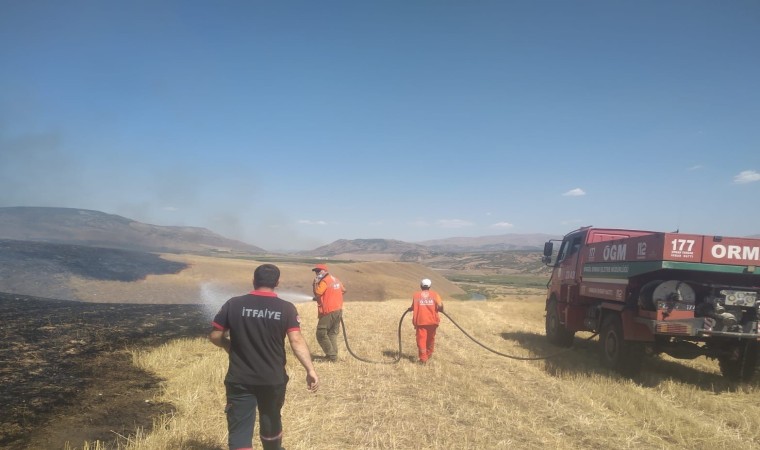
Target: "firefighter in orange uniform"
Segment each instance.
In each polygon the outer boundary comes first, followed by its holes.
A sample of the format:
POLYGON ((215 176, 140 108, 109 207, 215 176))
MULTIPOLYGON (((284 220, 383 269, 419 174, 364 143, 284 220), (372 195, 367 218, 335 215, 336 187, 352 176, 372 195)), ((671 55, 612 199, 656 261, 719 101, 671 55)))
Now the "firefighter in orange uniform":
POLYGON ((421 290, 414 293, 412 305, 408 310, 413 312, 413 322, 416 332, 416 338, 419 354, 419 362, 425 364, 432 355, 434 351, 436 330, 440 322, 439 311, 443 312, 443 303, 440 295, 436 292, 430 289, 432 284, 431 280, 426 278, 421 280, 420 286, 421 290))
POLYGON ((317 263, 312 270, 316 273, 313 285, 314 300, 318 306, 318 321, 316 333, 317 340, 329 361, 337 361, 338 348, 337 341, 342 316, 343 296, 346 290, 343 284, 335 277, 329 273, 326 265, 317 263))

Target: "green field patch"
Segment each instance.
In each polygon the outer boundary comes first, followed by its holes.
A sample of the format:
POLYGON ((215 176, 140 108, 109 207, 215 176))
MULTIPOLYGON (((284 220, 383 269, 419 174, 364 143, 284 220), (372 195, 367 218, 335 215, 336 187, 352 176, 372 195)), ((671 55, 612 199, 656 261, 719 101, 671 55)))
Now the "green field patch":
POLYGON ((303 257, 287 255, 237 255, 235 256, 226 256, 231 258, 238 259, 249 260, 267 263, 283 263, 322 264, 355 263, 359 261, 354 260, 338 259, 330 259, 328 260, 310 257, 303 257))
POLYGON ((514 287, 518 288, 522 287, 529 288, 545 288, 549 278, 544 275, 514 274, 503 275, 501 274, 493 274, 483 275, 462 273, 462 274, 447 275, 447 279, 457 284, 464 284, 476 287, 476 291, 478 285, 494 285, 514 287))

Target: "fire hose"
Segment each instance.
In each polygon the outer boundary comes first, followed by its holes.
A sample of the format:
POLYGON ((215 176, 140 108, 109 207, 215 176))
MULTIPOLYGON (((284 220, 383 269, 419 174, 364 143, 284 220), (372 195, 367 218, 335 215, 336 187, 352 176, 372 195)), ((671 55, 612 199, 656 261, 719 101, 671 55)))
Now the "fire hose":
MULTIPOLYGON (((474 342, 490 352, 507 358, 526 361, 533 360, 540 360, 552 358, 567 352, 572 348, 567 348, 551 354, 542 356, 532 357, 524 357, 505 354, 497 351, 488 347, 474 338, 469 334, 445 312, 441 311, 441 313, 445 316, 466 336, 474 342)), ((589 340, 595 337, 599 333, 595 333, 585 340, 589 340)))
MULTIPOLYGON (((443 311, 439 311, 443 315, 457 327, 464 335, 477 344, 487 350, 497 355, 511 359, 525 361, 549 359, 570 351, 572 347, 564 349, 548 355, 532 357, 525 357, 505 354, 491 348, 482 343, 473 337, 446 313, 443 311)), ((393 360, 383 361, 376 361, 363 358, 355 354, 350 347, 347 335, 345 324, 341 316, 341 325, 347 350, 353 357, 360 361, 375 364, 394 364, 400 361, 402 354, 402 348, 401 329, 404 318, 410 312, 407 310, 402 315, 399 321, 397 334, 398 336, 398 354, 393 360)), ((590 340, 597 336, 597 332, 584 340, 590 340)))
POLYGON ((350 348, 347 336, 346 328, 342 316, 341 319, 341 325, 346 346, 348 352, 355 358, 360 361, 368 363, 379 364, 394 364, 399 362, 401 358, 402 354, 401 326, 404 318, 409 311, 405 311, 402 315, 399 321, 398 328, 398 353, 397 357, 393 360, 389 361, 375 361, 362 358, 355 354, 350 348))

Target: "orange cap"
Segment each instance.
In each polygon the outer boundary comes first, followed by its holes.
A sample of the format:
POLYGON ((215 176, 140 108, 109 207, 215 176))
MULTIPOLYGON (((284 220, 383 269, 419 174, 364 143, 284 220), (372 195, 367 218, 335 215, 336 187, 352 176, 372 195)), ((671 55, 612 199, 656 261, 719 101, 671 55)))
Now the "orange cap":
POLYGON ((325 270, 323 271, 328 271, 328 269, 326 265, 324 264, 316 264, 312 270, 313 271, 320 271, 325 270))

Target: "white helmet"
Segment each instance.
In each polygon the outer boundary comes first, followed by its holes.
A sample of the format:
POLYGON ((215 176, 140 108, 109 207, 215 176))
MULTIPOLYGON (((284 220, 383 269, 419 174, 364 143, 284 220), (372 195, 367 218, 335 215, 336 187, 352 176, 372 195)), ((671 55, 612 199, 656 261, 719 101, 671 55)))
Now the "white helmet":
POLYGON ((421 285, 421 287, 425 287, 430 288, 432 284, 432 282, 430 279, 424 278, 426 279, 422 279, 420 283, 421 285))

